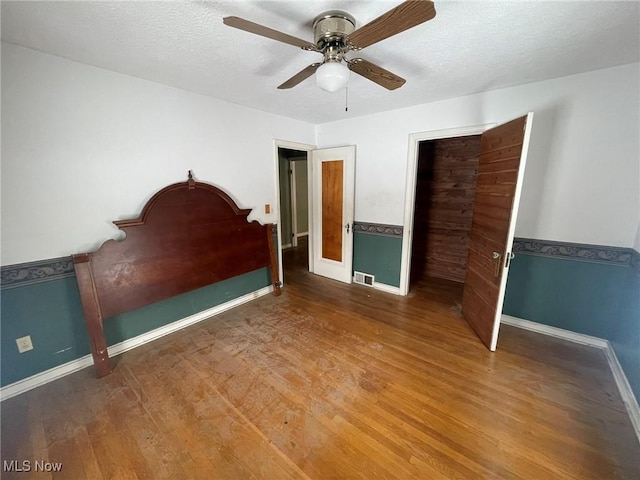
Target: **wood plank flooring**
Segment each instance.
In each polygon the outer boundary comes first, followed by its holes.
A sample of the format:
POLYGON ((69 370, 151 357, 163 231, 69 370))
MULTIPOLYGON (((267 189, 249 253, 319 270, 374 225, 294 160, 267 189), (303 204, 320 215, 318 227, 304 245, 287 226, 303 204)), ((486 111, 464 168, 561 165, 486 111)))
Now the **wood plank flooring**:
POLYGON ((267 296, 114 358, 114 373, 98 381, 89 368, 3 402, 1 461, 31 461, 31 472, 2 472, 2 478, 135 479, 349 479, 591 479, 640 478, 640 447, 601 351, 503 325, 497 352, 490 353, 459 315, 460 287, 451 281, 423 282, 405 299, 358 285, 347 286, 306 273, 299 266, 305 259, 292 250, 286 257, 286 285, 280 298, 267 296), (60 473, 34 472, 35 461, 63 462, 60 473))

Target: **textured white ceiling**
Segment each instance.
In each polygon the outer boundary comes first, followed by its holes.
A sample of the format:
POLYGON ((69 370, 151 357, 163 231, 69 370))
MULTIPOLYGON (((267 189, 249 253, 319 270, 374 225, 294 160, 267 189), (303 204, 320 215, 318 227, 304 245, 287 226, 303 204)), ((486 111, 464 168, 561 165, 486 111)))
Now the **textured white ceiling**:
POLYGON ((392 92, 352 73, 348 93, 349 112, 345 112, 345 92, 330 94, 317 88, 313 76, 291 90, 276 90, 277 86, 309 64, 318 61, 321 55, 225 26, 221 19, 232 14, 313 42, 311 24, 316 14, 336 8, 351 13, 360 27, 400 3, 396 1, 233 1, 219 2, 78 1, 2 2, 2 40, 103 68, 317 124, 341 119, 633 62, 640 61, 640 3, 611 1, 435 1, 437 15, 433 20, 371 46, 357 54, 407 79, 405 86, 392 92))

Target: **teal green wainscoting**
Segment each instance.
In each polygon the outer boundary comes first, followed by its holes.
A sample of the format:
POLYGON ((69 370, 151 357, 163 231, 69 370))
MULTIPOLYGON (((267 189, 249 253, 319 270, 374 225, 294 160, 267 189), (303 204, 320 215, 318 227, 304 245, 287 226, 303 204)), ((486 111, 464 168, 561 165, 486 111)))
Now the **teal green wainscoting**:
POLYGON ((354 242, 353 265, 354 271, 375 275, 375 282, 395 287, 400 287, 400 273, 402 250, 402 227, 384 226, 377 224, 365 224, 359 223, 354 226, 354 242), (375 229, 383 231, 378 233, 375 229))
MULTIPOLYGON (((636 396, 640 400, 640 274, 632 259, 638 253, 628 249, 617 249, 613 247, 599 256, 610 258, 597 261, 598 249, 603 250, 609 247, 585 247, 582 252, 592 253, 596 261, 582 259, 577 256, 581 250, 574 245, 572 249, 561 250, 559 255, 532 254, 525 252, 517 253, 510 267, 503 313, 527 320, 575 332, 609 340, 636 396), (563 250, 571 255, 562 255, 563 250)), ((557 246, 557 242, 547 242, 557 246)))
MULTIPOLYGON (((72 273, 64 277, 55 277, 39 282, 3 288, 1 294, 0 385, 5 386, 84 356, 90 353, 88 336, 86 331, 76 278, 72 273), (26 335, 31 335, 34 350, 19 354, 15 339, 26 335)), ((104 326, 107 343, 112 345, 263 288, 271 284, 268 270, 264 268, 178 296, 105 320, 104 326)))

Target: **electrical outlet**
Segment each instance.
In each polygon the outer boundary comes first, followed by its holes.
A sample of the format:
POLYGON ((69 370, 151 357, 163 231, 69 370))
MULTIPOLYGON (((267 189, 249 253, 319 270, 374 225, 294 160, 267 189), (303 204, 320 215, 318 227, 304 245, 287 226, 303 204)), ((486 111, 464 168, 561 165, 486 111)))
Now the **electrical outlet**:
POLYGON ((33 346, 30 335, 28 335, 23 337, 19 338, 16 339, 16 343, 18 348, 19 353, 23 353, 29 351, 33 349, 33 346))

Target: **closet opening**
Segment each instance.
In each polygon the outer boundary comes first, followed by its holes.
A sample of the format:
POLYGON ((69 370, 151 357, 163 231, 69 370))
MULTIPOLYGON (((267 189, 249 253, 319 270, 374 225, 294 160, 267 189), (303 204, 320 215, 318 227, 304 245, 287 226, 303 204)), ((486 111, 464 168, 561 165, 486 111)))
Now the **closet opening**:
POLYGON ((467 270, 469 239, 473 216, 473 208, 477 176, 481 135, 464 136, 421 141, 418 145, 416 183, 409 291, 414 291, 420 287, 449 290, 461 300, 463 287, 467 270))

